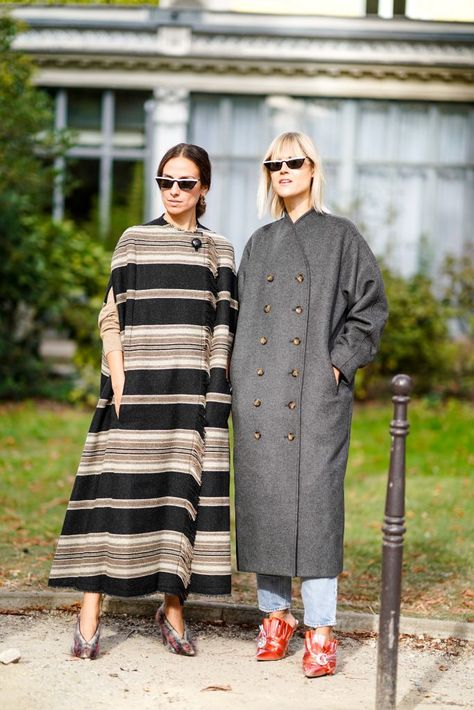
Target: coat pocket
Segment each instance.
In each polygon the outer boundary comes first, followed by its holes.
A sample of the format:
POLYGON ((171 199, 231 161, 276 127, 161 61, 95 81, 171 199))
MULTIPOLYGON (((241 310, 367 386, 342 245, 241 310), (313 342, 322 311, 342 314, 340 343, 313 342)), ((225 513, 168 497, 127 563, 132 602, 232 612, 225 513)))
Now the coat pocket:
POLYGON ((328 369, 328 375, 330 379, 331 387, 333 394, 337 395, 339 392, 339 388, 341 384, 341 377, 339 378, 339 382, 337 382, 333 369, 333 366, 329 358, 328 361, 329 364, 328 369))
POLYGON ((126 393, 127 381, 127 372, 125 372, 124 384, 123 386, 121 402, 118 413, 117 415, 115 404, 115 394, 113 394, 112 401, 112 405, 113 413, 118 422, 122 420, 124 412, 124 397, 126 393))

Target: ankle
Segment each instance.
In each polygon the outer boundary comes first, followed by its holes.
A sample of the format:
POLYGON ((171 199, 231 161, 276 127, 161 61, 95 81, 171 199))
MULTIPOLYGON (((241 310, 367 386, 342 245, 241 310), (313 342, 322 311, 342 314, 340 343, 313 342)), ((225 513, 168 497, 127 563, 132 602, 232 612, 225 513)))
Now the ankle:
POLYGON ((284 620, 288 624, 293 627, 297 625, 297 619, 293 615, 289 609, 284 610, 279 610, 269 613, 269 618, 276 618, 284 620))
POLYGON ((184 608, 178 596, 172 595, 165 595, 163 606, 165 614, 170 614, 176 617, 180 617, 184 618, 184 608))
POLYGON ((325 644, 330 642, 334 639, 334 635, 332 627, 308 627, 308 629, 316 635, 324 639, 325 644))

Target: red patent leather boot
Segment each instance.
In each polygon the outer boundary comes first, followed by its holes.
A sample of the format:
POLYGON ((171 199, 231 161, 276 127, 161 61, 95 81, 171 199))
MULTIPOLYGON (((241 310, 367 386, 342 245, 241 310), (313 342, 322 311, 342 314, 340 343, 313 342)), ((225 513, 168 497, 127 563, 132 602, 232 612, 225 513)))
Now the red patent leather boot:
POLYGON ((303 669, 305 676, 311 678, 334 674, 336 667, 336 658, 337 642, 334 638, 328 642, 323 634, 317 634, 315 630, 308 630, 305 634, 305 651, 303 657, 303 669))
POLYGON ((289 643, 293 635, 297 625, 292 626, 283 619, 275 617, 270 618, 264 618, 263 620, 257 640, 257 649, 256 658, 260 661, 273 661, 283 659, 287 652, 289 643))

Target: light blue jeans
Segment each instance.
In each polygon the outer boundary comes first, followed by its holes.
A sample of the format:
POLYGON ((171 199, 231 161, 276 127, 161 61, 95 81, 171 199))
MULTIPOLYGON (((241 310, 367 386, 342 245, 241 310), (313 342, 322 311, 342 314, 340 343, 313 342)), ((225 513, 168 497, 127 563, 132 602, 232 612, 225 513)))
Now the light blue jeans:
MULTIPOLYGON (((301 577, 301 591, 304 607, 304 622, 306 626, 314 628, 336 625, 337 583, 337 578, 311 578, 301 577)), ((267 613, 291 608, 291 591, 292 577, 257 574, 257 590, 259 610, 267 613)))

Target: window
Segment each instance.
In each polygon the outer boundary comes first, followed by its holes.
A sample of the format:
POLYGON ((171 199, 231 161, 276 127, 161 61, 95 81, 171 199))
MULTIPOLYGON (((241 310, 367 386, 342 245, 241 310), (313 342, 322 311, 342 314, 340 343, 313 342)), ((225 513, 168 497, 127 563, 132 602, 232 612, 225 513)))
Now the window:
POLYGON ((80 131, 79 139, 79 143, 83 145, 100 145, 101 141, 101 100, 102 92, 91 90, 74 90, 68 92, 67 117, 67 127, 80 131))
POLYGON ((143 147, 144 143, 145 117, 145 113, 144 106, 145 102, 150 96, 150 92, 132 91, 117 91, 115 94, 115 114, 114 137, 113 142, 115 146, 138 147, 143 147))
POLYGON ((97 206, 99 191, 99 179, 100 161, 96 159, 83 159, 79 160, 67 160, 65 181, 66 189, 66 198, 65 202, 66 212, 66 216, 79 224, 83 224, 91 221, 97 226, 97 206))
POLYGON ((222 97, 199 95, 192 98, 190 139, 209 149, 214 171, 213 185, 208 199, 209 208, 203 221, 233 240, 238 260, 246 241, 261 222, 257 218, 255 200, 262 152, 277 133, 286 130, 303 130, 312 136, 321 153, 326 177, 326 203, 332 212, 347 215, 355 221, 377 254, 384 256, 392 267, 406 276, 426 267, 435 274, 446 253, 460 254, 464 244, 473 239, 472 230, 474 194, 474 107, 470 105, 420 102, 295 98, 287 96, 265 98, 232 96, 222 97))

